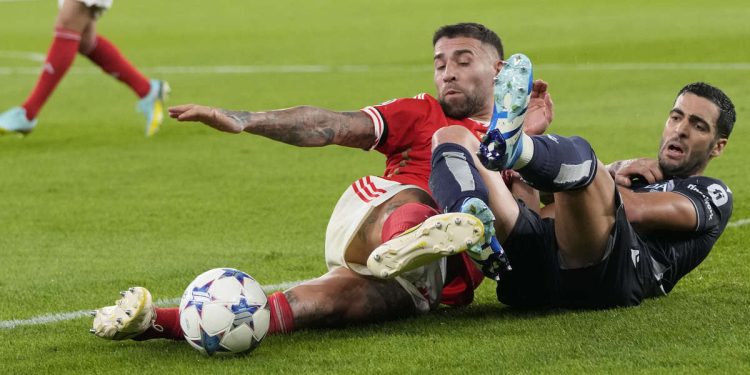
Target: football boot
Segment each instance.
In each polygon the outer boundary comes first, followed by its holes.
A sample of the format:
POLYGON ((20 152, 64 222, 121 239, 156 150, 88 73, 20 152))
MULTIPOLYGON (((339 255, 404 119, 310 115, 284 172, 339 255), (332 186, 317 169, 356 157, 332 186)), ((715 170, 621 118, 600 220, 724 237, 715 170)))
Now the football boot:
POLYGON ((143 114, 146 118, 145 132, 146 136, 152 136, 157 132, 164 118, 164 103, 168 95, 171 90, 167 82, 153 79, 150 82, 150 90, 148 94, 137 102, 137 110, 143 114))
POLYGON ((26 116, 26 110, 21 107, 14 107, 0 114, 0 135, 10 134, 15 133, 24 136, 29 134, 33 130, 37 123, 37 119, 28 120, 26 116))
POLYGON ((533 83, 533 75, 531 61, 524 54, 514 54, 505 62, 501 71, 494 79, 494 99, 493 114, 486 134, 482 139, 478 156, 481 163, 488 169, 497 171, 511 168, 519 158, 523 149, 522 134, 522 127, 529 102, 533 83))
POLYGON ((144 332, 153 325, 156 318, 155 307, 152 301, 152 297, 150 293, 146 288, 140 287, 132 287, 127 290, 120 293, 121 297, 113 306, 107 306, 91 312, 91 314, 94 318, 93 322, 93 326, 90 330, 91 333, 99 337, 110 340, 123 340, 132 338, 144 332))
POLYGON ((427 218, 423 223, 411 228, 376 248, 368 257, 367 266, 374 276, 382 278, 392 278, 406 272, 444 257, 462 252, 484 241, 484 225, 478 218, 472 215, 463 213, 446 213, 427 218))

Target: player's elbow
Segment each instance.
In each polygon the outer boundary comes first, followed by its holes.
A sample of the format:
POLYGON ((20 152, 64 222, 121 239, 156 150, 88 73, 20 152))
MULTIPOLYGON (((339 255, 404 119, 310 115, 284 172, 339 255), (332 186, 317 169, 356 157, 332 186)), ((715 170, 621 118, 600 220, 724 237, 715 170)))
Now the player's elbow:
POLYGON ((625 212, 628 222, 635 226, 638 226, 644 223, 647 218, 648 205, 643 200, 637 199, 634 192, 626 189, 620 189, 620 192, 625 212))
POLYGON ((624 206, 626 215, 628 222, 637 227, 638 226, 644 223, 645 215, 642 205, 636 204, 625 204, 624 206))

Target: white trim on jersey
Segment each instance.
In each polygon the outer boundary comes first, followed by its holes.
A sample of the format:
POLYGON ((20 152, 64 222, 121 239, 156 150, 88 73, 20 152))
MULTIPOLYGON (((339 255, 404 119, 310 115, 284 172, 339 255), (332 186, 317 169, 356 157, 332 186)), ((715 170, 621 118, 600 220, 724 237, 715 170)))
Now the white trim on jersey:
POLYGON ((362 111, 370 117, 373 123, 374 130, 375 134, 375 140, 373 144, 370 148, 370 150, 374 149, 379 144, 384 131, 385 122, 380 113, 374 106, 369 106, 362 109, 362 111))
MULTIPOLYGON (((372 120, 376 138, 374 144, 368 150, 372 150, 376 148, 380 142, 384 132, 385 125, 385 121, 379 111, 373 106, 368 106, 360 110, 367 114, 372 120)), ((421 93, 412 98, 420 100, 425 100, 426 93, 421 93)), ((386 105, 398 99, 393 99, 380 104, 381 105, 386 105)))

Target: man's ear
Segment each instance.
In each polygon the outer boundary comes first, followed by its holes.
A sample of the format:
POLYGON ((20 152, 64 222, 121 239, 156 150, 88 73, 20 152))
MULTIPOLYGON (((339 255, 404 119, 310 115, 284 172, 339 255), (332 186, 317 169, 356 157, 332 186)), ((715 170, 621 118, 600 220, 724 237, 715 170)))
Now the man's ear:
POLYGON ((499 74, 500 70, 501 71, 504 64, 504 61, 500 59, 499 59, 495 62, 494 67, 495 71, 495 75, 499 74))
POLYGON ((710 155, 712 158, 721 155, 723 152, 727 144, 728 140, 727 138, 719 138, 711 151, 710 155))

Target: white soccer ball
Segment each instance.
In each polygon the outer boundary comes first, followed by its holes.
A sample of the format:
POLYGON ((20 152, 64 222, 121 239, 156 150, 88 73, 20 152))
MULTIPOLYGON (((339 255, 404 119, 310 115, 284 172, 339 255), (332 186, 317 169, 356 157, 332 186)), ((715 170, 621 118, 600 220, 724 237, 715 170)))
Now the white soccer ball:
POLYGON ((270 320, 270 313, 266 296, 258 282, 246 273, 232 268, 218 268, 207 271, 200 275, 188 286, 183 295, 179 307, 180 323, 184 336, 190 345, 204 354, 211 355, 218 353, 245 353, 254 350, 260 343, 268 331, 270 320))

